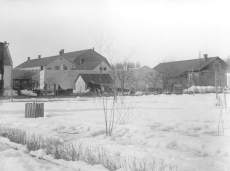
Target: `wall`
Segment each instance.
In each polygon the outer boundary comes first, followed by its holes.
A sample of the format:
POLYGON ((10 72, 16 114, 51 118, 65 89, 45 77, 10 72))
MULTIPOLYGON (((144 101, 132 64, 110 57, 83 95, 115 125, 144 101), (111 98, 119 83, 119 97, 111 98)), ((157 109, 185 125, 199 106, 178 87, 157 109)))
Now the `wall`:
POLYGON ((47 84, 60 84, 61 88, 66 89, 71 89, 75 90, 75 82, 79 74, 97 74, 101 73, 99 71, 85 70, 69 70, 71 71, 65 70, 45 70, 44 81, 47 84))
POLYGON ((65 64, 63 65, 67 66, 67 70, 71 70, 71 68, 75 68, 75 65, 66 59, 62 57, 59 57, 59 58, 46 65, 45 69, 46 68, 48 71, 49 69, 47 68, 51 68, 51 70, 55 70, 55 66, 59 66, 59 70, 61 70, 61 65, 65 64))
POLYGON ((11 82, 12 70, 12 66, 4 66, 4 73, 3 77, 4 75, 3 81, 4 79, 4 88, 8 88, 11 87, 11 82))
POLYGON ((82 78, 83 77, 79 76, 78 79, 75 84, 75 93, 80 93, 85 92, 86 88, 86 84, 82 78))
POLYGON ((102 73, 108 73, 112 71, 110 70, 112 70, 110 66, 108 65, 103 61, 102 61, 100 65, 99 65, 93 70, 96 71, 100 71, 100 67, 102 67, 103 71, 102 69, 102 73), (104 67, 106 67, 106 70, 104 70, 104 67))

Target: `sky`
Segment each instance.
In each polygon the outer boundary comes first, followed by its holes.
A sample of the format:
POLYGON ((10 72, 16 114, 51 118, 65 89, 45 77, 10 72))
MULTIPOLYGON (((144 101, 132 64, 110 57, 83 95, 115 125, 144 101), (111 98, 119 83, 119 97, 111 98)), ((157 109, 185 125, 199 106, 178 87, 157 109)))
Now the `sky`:
POLYGON ((206 54, 211 57, 218 56, 223 59, 227 58, 230 54, 230 13, 228 1, 210 0, 67 0, 0 0, 0 42, 8 41, 9 48, 13 61, 15 67, 27 60, 27 56, 34 60, 39 54, 43 57, 53 56, 59 54, 60 49, 64 49, 66 53, 69 52, 93 48, 113 63, 127 61, 135 62, 139 61, 142 66, 146 65, 152 68, 159 63, 166 61, 173 61, 194 59, 201 57, 206 54))

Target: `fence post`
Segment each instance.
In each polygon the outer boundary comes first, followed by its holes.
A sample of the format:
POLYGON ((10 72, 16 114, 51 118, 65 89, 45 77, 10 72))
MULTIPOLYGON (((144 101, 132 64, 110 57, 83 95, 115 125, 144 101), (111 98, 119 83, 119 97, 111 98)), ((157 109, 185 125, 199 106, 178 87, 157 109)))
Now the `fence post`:
POLYGON ((25 118, 29 117, 28 116, 28 104, 26 102, 25 107, 25 118))

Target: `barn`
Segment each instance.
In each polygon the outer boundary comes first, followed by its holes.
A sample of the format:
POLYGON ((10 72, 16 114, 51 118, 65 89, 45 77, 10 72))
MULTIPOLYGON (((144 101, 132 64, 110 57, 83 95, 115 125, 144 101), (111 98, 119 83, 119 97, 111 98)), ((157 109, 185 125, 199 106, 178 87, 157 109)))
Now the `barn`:
POLYGON ((84 93, 88 89, 94 90, 95 89, 99 89, 103 91, 104 90, 112 85, 113 81, 110 75, 108 74, 79 74, 75 82, 75 93, 84 93))

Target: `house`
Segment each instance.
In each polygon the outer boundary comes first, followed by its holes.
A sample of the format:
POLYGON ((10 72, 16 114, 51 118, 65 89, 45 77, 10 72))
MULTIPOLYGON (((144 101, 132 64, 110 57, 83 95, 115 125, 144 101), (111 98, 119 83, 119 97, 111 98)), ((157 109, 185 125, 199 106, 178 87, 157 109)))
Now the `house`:
POLYGON ((63 49, 59 51, 59 55, 48 57, 43 58, 39 54, 37 59, 31 59, 28 56, 28 60, 16 67, 15 69, 24 70, 39 70, 39 88, 43 90, 46 84, 47 88, 53 91, 53 88, 59 86, 63 89, 71 89, 75 90, 76 86, 75 85, 75 81, 79 74, 107 74, 111 71, 111 67, 107 59, 92 49, 83 50, 74 52, 64 53, 63 49))
POLYGON ((3 94, 4 89, 6 89, 11 88, 12 76, 12 72, 13 62, 8 48, 9 44, 6 42, 0 42, 0 96, 4 95, 3 94))
POLYGON ((191 85, 202 86, 215 86, 215 65, 216 63, 220 64, 221 68, 223 72, 222 74, 218 76, 218 82, 222 84, 222 85, 226 85, 226 78, 225 73, 229 67, 227 63, 217 56, 218 57, 210 57, 209 58, 207 54, 204 54, 204 57, 200 59, 196 59, 180 61, 176 61, 161 63, 154 67, 153 69, 157 71, 163 75, 163 82, 164 88, 171 88, 171 89, 176 85, 180 85, 184 87, 182 88, 193 86, 191 85))
POLYGON ((112 86, 113 81, 110 75, 108 74, 79 74, 75 82, 75 93, 80 93, 84 92, 88 89, 90 88, 93 89, 100 89, 101 86, 103 90, 104 89, 112 86))
POLYGON ((145 65, 145 66, 138 68, 132 69, 134 78, 134 89, 137 90, 142 91, 148 89, 153 89, 162 88, 162 79, 161 74, 156 71, 153 69, 145 65))

